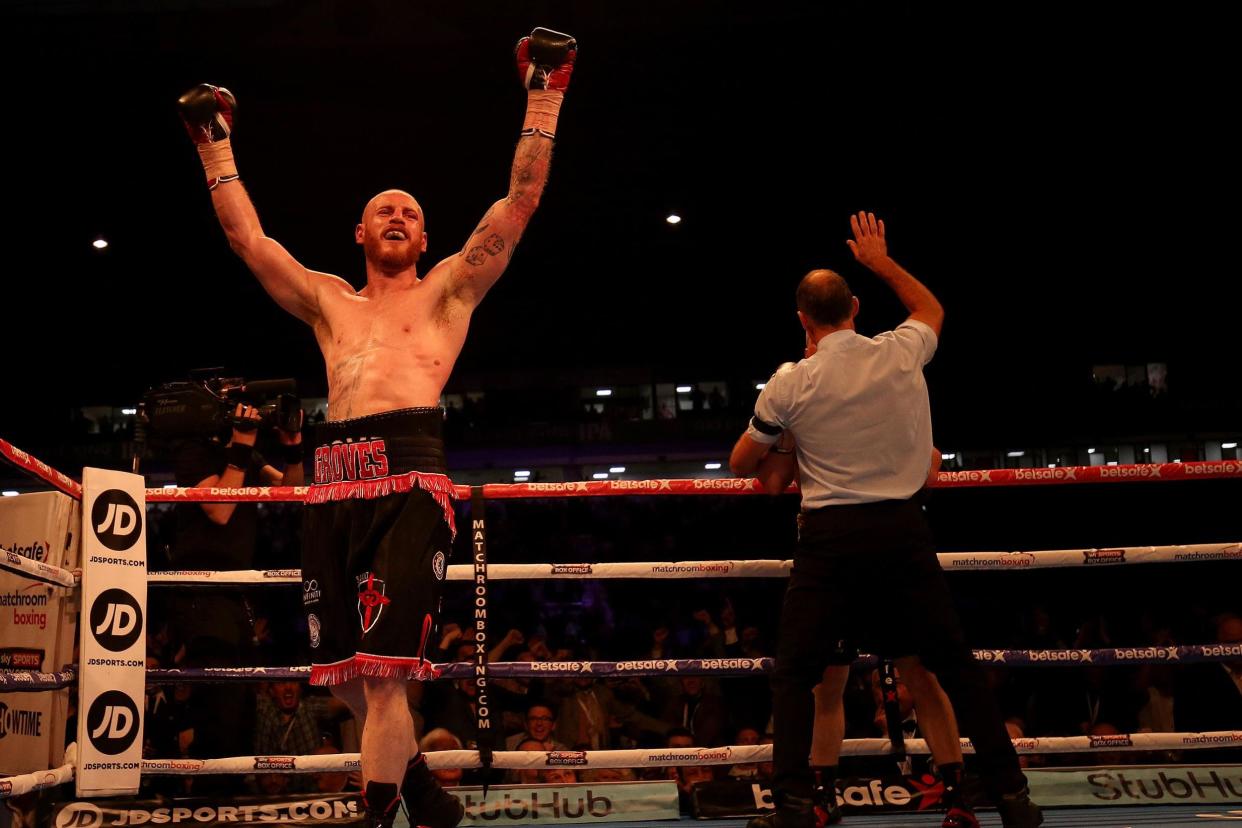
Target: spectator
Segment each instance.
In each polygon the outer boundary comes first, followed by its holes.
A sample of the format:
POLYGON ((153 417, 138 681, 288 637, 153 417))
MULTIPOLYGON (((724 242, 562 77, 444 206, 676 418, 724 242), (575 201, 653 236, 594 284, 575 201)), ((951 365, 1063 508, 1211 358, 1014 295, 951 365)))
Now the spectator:
MULTIPOLYGON (((256 722, 253 738, 254 753, 258 755, 308 755, 320 748, 324 741, 323 732, 329 719, 343 714, 348 715, 348 710, 343 703, 331 696, 303 696, 303 684, 295 681, 269 683, 258 695, 256 709, 256 722)), ((315 790, 315 780, 308 775, 294 775, 280 792, 307 792, 315 790)), ((262 777, 271 774, 261 774, 259 787, 263 787, 262 777)))
POLYGON ((712 747, 723 745, 727 722, 727 712, 723 701, 718 695, 706 693, 703 678, 696 676, 684 676, 680 679, 681 694, 672 700, 666 708, 662 718, 671 725, 683 727, 690 731, 696 743, 701 746, 712 747))
MULTIPOLYGON (((445 728, 435 728, 424 735, 419 742, 419 749, 423 752, 430 752, 450 750, 462 750, 463 746, 461 739, 445 728)), ((431 773, 444 788, 459 786, 462 782, 463 772, 461 768, 432 769, 431 773)))

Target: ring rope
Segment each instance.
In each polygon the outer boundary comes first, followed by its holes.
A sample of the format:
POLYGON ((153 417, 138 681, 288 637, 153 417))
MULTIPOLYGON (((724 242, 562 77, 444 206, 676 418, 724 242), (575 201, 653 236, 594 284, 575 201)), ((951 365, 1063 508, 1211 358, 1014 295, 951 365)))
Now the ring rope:
MULTIPOLYGON (((704 765, 750 764, 772 761, 772 745, 749 745, 712 748, 679 748, 582 751, 500 751, 493 753, 495 768, 515 770, 557 767, 584 768, 629 768, 704 765)), ((1139 733, 1102 737, 1089 736, 1026 738, 1011 740, 1018 754, 1076 753, 1202 749, 1242 746, 1242 731, 1218 731, 1201 733, 1139 733)), ((142 775, 187 775, 237 773, 308 773, 347 772, 360 769, 360 753, 301 756, 252 756, 211 759, 155 759, 142 762, 142 775)), ((474 769, 482 767, 477 750, 451 750, 426 753, 428 767, 433 770, 451 768, 474 769)), ((860 756, 890 755, 893 747, 888 739, 844 739, 841 755, 860 756)), ((910 739, 905 741, 907 754, 929 755, 931 751, 924 739, 910 739)), ((968 739, 960 739, 963 753, 975 752, 968 739)))
MULTIPOLYGON (((943 569, 954 571, 1010 571, 1087 566, 1165 563, 1194 563, 1242 560, 1242 542, 1177 545, 1075 549, 1026 552, 944 552, 937 555, 943 569)), ((658 562, 489 564, 489 580, 602 579, 774 578, 786 577, 792 566, 790 559, 658 562)), ((289 568, 270 570, 173 570, 148 573, 148 581, 151 586, 271 585, 301 583, 301 569, 289 568)), ((447 567, 446 581, 471 581, 474 577, 472 564, 455 564, 447 567)))

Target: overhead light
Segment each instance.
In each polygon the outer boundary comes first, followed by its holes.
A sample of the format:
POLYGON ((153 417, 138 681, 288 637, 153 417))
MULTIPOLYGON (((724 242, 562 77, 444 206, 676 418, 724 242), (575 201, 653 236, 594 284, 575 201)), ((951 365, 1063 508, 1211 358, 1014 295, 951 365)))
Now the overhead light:
POLYGON ((675 388, 677 393, 689 393, 692 391, 692 387, 688 385, 680 385, 675 388))
POLYGON ((170 483, 168 484, 164 484, 162 488, 165 489, 176 489, 178 484, 174 483, 170 483))
POLYGON ((712 463, 706 463, 704 467, 707 470, 719 470, 722 466, 722 464, 718 462, 712 463))
POLYGON ((97 238, 92 244, 95 249, 100 250, 106 249, 108 247, 108 243, 105 239, 101 238, 97 238))
POLYGON ((0 492, 0 496, 11 497, 18 496, 20 492, 13 490, 5 490, 2 492, 0 492))
POLYGON ((517 470, 513 473, 515 478, 525 478, 530 476, 531 472, 528 470, 517 470))
POLYGON ((626 466, 614 466, 609 468, 609 473, 617 474, 626 473, 626 466))
POLYGON ((757 390, 762 390, 766 387, 766 383, 756 383, 755 388, 757 390))
POLYGON ((607 397, 612 395, 612 389, 602 388, 596 390, 596 397, 607 397))
POLYGON ((1119 462, 1115 461, 1107 461, 1106 465, 1111 466, 1117 466, 1119 462))
POLYGON ((1182 459, 1180 458, 1176 458, 1172 461, 1175 463, 1182 463, 1182 459))
POLYGON ((1011 451, 1007 453, 1007 457, 1012 458, 1016 458, 1024 456, 1025 451, 1011 451))
POLYGON ((1056 468, 1057 464, 1055 463, 1049 463, 1048 466, 1048 468, 1056 468))
POLYGON ((1096 451, 1096 449, 1094 448, 1089 448, 1088 451, 1089 454, 1097 452, 1096 451))
POLYGON ((1143 453, 1148 454, 1150 454, 1150 448, 1144 448, 1143 451, 1143 453))
POLYGON ((122 408, 120 412, 124 415, 136 415, 138 409, 134 408, 122 408))
POLYGON ((608 473, 604 473, 595 473, 592 475, 593 479, 599 480, 608 479, 608 473))
POLYGON ((671 225, 675 225, 681 223, 681 217, 677 214, 673 213, 666 216, 666 222, 671 225))
POLYGON ((1238 444, 1237 442, 1230 442, 1226 443, 1222 443, 1221 446, 1222 449, 1233 449, 1237 448, 1238 444))
POLYGON ((956 459, 957 454, 953 453, 946 453, 942 455, 942 460, 951 460, 956 459))

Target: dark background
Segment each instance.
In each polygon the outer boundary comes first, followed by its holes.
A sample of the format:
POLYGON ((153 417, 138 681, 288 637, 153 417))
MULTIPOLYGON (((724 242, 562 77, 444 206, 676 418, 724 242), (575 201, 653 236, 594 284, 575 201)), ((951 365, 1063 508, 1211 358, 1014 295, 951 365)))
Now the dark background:
POLYGON ((1066 402, 1098 363, 1168 362, 1170 388, 1194 402, 1196 425, 1221 429, 1239 421, 1235 180, 1219 12, 1193 6, 1089 8, 1040 4, 613 2, 371 2, 10 0, 1 4, 6 120, 3 320, 10 393, 0 423, 9 438, 42 438, 68 407, 86 404, 132 405, 144 389, 209 364, 251 377, 296 376, 307 397, 325 393, 322 363, 309 331, 269 300, 224 243, 173 102, 187 87, 205 80, 229 87, 239 98, 234 144, 240 170, 268 231, 309 267, 338 273, 361 287, 362 259, 351 232, 368 197, 385 186, 409 189, 427 210, 429 264, 455 252, 490 202, 503 194, 525 100, 512 68, 512 43, 536 24, 571 32, 581 46, 543 205, 508 272, 479 309, 450 390, 495 371, 537 385, 634 365, 681 381, 736 374, 760 377, 801 352, 792 288, 812 266, 841 268, 863 301, 862 333, 890 328, 903 314, 884 288, 854 263, 845 246, 850 211, 873 210, 888 221, 891 253, 937 292, 949 312, 941 350, 929 370, 938 434, 977 435, 1003 419, 1005 437, 1041 438, 1072 431, 1086 413, 1066 402), (101 254, 89 245, 101 233, 112 245, 101 254), (685 218, 676 228, 663 221, 674 208, 685 218))

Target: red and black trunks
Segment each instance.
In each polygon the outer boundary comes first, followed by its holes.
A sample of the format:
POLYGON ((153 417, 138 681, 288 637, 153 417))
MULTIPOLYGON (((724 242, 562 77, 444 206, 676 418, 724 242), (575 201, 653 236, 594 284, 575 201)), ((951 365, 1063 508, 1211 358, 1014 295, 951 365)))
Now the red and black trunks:
POLYGON ((440 606, 440 594, 455 529, 452 505, 455 489, 447 476, 441 433, 443 414, 440 408, 413 408, 318 425, 314 453, 314 479, 304 509, 302 540, 303 599, 309 633, 313 684, 337 685, 360 675, 424 680, 434 677, 433 665, 425 658, 440 606))

